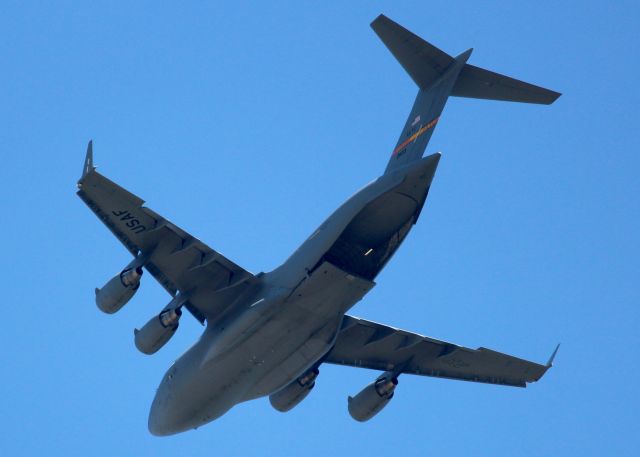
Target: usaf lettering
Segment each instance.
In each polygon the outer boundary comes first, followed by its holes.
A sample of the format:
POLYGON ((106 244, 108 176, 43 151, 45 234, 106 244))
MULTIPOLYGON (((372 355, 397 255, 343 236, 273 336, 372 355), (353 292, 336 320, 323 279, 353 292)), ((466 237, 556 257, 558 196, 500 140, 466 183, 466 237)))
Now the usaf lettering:
POLYGON ((120 221, 126 221, 125 225, 132 231, 137 234, 145 231, 146 227, 140 223, 140 221, 133 216, 132 216, 130 212, 126 210, 120 211, 112 211, 112 214, 120 219, 120 221))

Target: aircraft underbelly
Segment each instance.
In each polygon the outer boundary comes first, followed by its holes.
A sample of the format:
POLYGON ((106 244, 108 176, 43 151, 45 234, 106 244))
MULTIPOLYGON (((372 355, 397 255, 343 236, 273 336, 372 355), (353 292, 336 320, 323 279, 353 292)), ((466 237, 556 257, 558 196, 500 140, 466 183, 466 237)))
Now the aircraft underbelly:
MULTIPOLYGON (((430 176, 416 172, 408 174, 401 184, 369 201, 355 214, 317 264, 308 270, 289 295, 279 298, 273 303, 262 303, 249 310, 235 322, 236 330, 226 333, 227 343, 219 345, 221 336, 212 329, 204 334, 202 340, 176 363, 183 376, 175 376, 189 381, 183 385, 174 381, 175 395, 183 400, 178 404, 172 403, 173 415, 182 428, 193 428, 216 419, 238 403, 274 393, 299 377, 316 364, 333 346, 345 312, 361 299, 375 284, 373 280, 402 242, 419 216, 429 188, 430 176)), ((297 274, 295 268, 290 274, 297 274)), ((267 273, 265 284, 269 282, 267 273)))
POLYGON ((238 403, 273 393, 294 380, 319 361, 333 346, 345 312, 364 296, 376 284, 345 272, 326 261, 298 285, 286 299, 268 306, 261 317, 247 319, 251 326, 251 331, 241 333, 241 341, 222 352, 216 351, 216 342, 220 338, 213 330, 205 332, 201 340, 178 360, 165 375, 152 409, 156 409, 156 417, 172 417, 174 431, 198 427, 219 417, 238 403))
POLYGON ((350 274, 325 261, 293 291, 268 324, 255 335, 254 341, 250 343, 258 359, 262 365, 257 381, 245 395, 243 401, 273 393, 288 384, 318 362, 332 347, 345 312, 361 299, 376 284, 350 274))

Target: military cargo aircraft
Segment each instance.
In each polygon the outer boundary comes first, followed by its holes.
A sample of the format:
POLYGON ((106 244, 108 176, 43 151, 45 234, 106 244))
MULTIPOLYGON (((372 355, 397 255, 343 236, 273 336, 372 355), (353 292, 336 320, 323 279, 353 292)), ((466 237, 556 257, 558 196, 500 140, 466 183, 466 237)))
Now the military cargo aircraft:
POLYGON ((97 172, 93 165, 92 145, 90 141, 77 194, 135 258, 102 288, 96 290, 97 307, 107 313, 115 313, 125 305, 138 290, 144 269, 156 279, 172 297, 166 306, 135 334, 135 346, 146 355, 156 353, 175 333, 185 309, 206 327, 200 339, 168 369, 158 388, 150 410, 148 428, 153 435, 170 435, 199 427, 218 418, 239 402, 268 396, 275 410, 286 412, 302 401, 314 387, 321 363, 375 369, 383 372, 357 395, 348 398, 348 411, 356 421, 367 421, 391 401, 401 373, 521 387, 539 380, 552 364, 557 348, 545 366, 481 347, 472 349, 355 317, 346 313, 374 287, 374 280, 419 219, 440 158, 439 153, 422 157, 449 96, 544 104, 552 104, 561 94, 468 64, 471 48, 454 58, 380 14, 370 25, 420 89, 384 173, 352 196, 324 221, 282 265, 268 273, 252 274, 147 207, 144 201, 97 172))

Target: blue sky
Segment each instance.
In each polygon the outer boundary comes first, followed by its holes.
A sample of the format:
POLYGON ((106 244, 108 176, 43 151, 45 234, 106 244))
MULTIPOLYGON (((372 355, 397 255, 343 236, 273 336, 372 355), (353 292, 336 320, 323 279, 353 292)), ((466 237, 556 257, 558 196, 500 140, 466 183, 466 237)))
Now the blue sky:
POLYGON ((637 455, 640 299, 638 86, 640 9, 637 2, 301 2, 226 3, 194 2, 61 2, 54 4, 7 1, 0 15, 0 136, 3 257, 1 267, 5 294, 0 419, 2 455, 336 455, 433 455, 444 456, 637 455), (451 98, 427 150, 444 154, 420 222, 377 281, 377 287, 351 311, 356 315, 472 347, 484 346, 544 363, 557 342, 563 343, 554 368, 537 384, 521 389, 403 376, 393 402, 375 420, 359 425, 347 415, 346 400, 378 375, 372 371, 323 366, 314 392, 290 414, 276 413, 265 398, 237 406, 221 419, 197 431, 167 438, 154 438, 146 430, 147 410, 166 367, 196 340, 203 329, 192 319, 184 318, 177 336, 153 358, 136 352, 132 331, 168 303, 169 297, 149 276, 132 302, 117 315, 106 316, 95 308, 93 291, 129 262, 129 255, 74 194, 87 141, 92 137, 98 170, 146 200, 148 205, 252 272, 267 271, 279 265, 345 198, 382 173, 417 89, 367 25, 382 12, 453 55, 474 46, 470 63, 564 92, 556 104, 546 107, 451 98))

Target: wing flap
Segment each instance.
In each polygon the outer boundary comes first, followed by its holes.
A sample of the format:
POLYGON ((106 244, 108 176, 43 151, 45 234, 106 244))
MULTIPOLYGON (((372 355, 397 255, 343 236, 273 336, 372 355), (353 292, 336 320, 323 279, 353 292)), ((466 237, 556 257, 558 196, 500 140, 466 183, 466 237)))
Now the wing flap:
POLYGON ((525 387, 527 383, 534 382, 540 379, 549 367, 485 348, 472 349, 346 315, 334 347, 326 357, 325 362, 329 363, 387 371, 494 384, 525 387))

